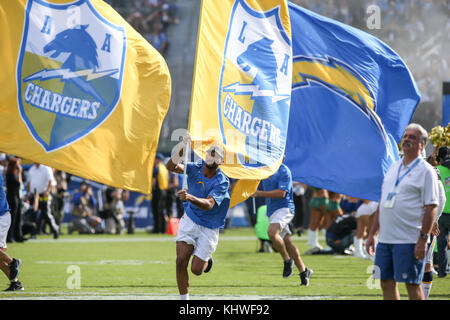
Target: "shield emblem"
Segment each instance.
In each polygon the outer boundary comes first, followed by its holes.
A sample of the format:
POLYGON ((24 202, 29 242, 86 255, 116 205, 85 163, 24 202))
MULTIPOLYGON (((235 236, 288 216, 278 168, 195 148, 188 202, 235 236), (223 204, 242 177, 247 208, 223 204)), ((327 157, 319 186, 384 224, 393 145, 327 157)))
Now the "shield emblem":
POLYGON ((445 184, 446 186, 450 186, 450 177, 445 177, 444 181, 445 179, 445 184))
POLYGON ((219 90, 218 105, 219 123, 224 145, 236 151, 238 163, 246 167, 257 168, 273 164, 280 160, 284 153, 288 124, 292 78, 292 47, 290 37, 284 29, 280 16, 280 11, 278 6, 268 11, 262 12, 256 11, 243 0, 236 0, 232 12, 225 44, 219 90))
POLYGON ((121 94, 123 72, 126 50, 126 38, 124 28, 112 24, 95 9, 89 1, 83 0, 64 5, 51 3, 43 0, 28 0, 21 46, 17 67, 18 104, 21 116, 33 137, 48 153, 67 146, 84 137, 94 130, 109 117, 117 105, 121 94))

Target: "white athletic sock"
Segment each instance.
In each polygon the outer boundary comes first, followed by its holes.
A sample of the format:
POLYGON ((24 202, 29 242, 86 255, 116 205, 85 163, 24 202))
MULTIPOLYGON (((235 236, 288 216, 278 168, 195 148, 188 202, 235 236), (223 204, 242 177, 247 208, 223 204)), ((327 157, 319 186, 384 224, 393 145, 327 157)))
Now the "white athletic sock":
POLYGON ((421 285, 424 295, 425 300, 428 300, 429 294, 431 290, 432 284, 432 282, 425 282, 427 283, 422 282, 421 285))
POLYGON ((310 229, 308 229, 308 236, 307 245, 311 247, 314 247, 313 240, 313 233, 315 232, 310 229))
POLYGON ((313 236, 312 240, 313 248, 318 248, 322 249, 322 247, 319 243, 319 231, 317 230, 318 231, 313 231, 313 236))
POLYGON ((181 300, 189 300, 189 293, 181 295, 180 296, 181 300))
POLYGON ((354 239, 354 248, 355 246, 354 256, 357 257, 363 258, 364 256, 364 254, 362 250, 362 239, 355 236, 354 239))

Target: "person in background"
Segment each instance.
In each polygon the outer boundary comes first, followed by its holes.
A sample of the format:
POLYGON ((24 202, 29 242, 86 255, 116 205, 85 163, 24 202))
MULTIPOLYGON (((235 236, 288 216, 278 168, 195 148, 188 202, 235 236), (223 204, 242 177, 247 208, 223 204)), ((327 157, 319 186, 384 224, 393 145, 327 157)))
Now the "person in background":
POLYGON ((0 153, 0 175, 4 175, 8 162, 7 158, 5 153, 0 153))
POLYGON ((295 210, 293 199, 293 190, 292 175, 288 167, 282 163, 278 171, 266 179, 262 181, 264 191, 257 190, 253 195, 255 197, 266 197, 267 213, 269 220, 268 234, 272 243, 273 248, 280 253, 284 263, 283 274, 283 278, 287 278, 291 276, 293 272, 294 263, 299 271, 300 283, 302 285, 308 286, 313 271, 305 266, 298 249, 292 241, 289 225, 294 216, 295 210))
POLYGON ((64 209, 65 199, 68 195, 67 189, 68 191, 67 174, 63 171, 54 169, 53 172, 56 183, 53 189, 53 197, 52 195, 53 202, 52 200, 53 207, 52 212, 55 218, 56 223, 61 231, 61 223, 63 219, 64 215, 64 209))
MULTIPOLYGON (((448 263, 448 244, 450 228, 450 201, 446 201, 442 214, 438 222, 439 230, 439 234, 437 238, 438 256, 438 277, 442 278, 446 277, 447 273, 448 263)), ((447 145, 438 149, 437 160, 439 164, 437 168, 439 170, 442 183, 446 195, 446 199, 449 199, 450 195, 450 149, 447 145)))
POLYGON ((104 206, 104 210, 106 210, 110 213, 105 217, 105 221, 106 225, 105 228, 105 232, 109 234, 122 234, 125 226, 125 222, 123 217, 125 210, 124 202, 128 197, 128 192, 121 189, 115 188, 111 188, 109 196, 105 202, 104 206))
POLYGON ((427 250, 425 262, 425 268, 423 277, 421 285, 425 300, 428 300, 429 295, 431 291, 433 279, 433 255, 437 237, 439 236, 439 229, 438 222, 441 215, 446 204, 446 196, 444 188, 441 179, 440 171, 436 167, 438 164, 437 160, 433 161, 428 156, 427 162, 431 164, 434 168, 436 172, 436 182, 438 187, 439 195, 439 204, 437 208, 437 212, 435 220, 427 247, 427 250))
MULTIPOLYGON (((166 209, 167 217, 168 219, 174 216, 173 211, 174 203, 176 203, 176 194, 180 187, 179 182, 178 174, 172 172, 168 172, 169 177, 168 184, 166 200, 166 209)), ((166 222, 168 222, 167 219, 166 222)))
POLYGON ((39 209, 40 214, 37 223, 37 232, 40 233, 45 224, 49 224, 52 233, 55 240, 59 237, 59 228, 51 212, 51 201, 52 203, 51 191, 54 178, 52 169, 49 167, 35 162, 28 172, 27 195, 27 201, 34 209, 36 213, 39 209))
POLYGON ((307 211, 307 205, 306 198, 305 194, 307 189, 307 186, 301 182, 295 181, 293 183, 293 198, 295 209, 295 213, 293 221, 294 232, 296 232, 298 236, 301 236, 303 232, 303 224, 307 211))
POLYGON ((328 191, 329 199, 328 203, 327 204, 324 216, 322 226, 324 230, 328 230, 329 226, 340 216, 344 213, 343 212, 340 206, 343 196, 342 194, 330 191, 328 191))
POLYGON ((363 200, 363 202, 356 211, 357 226, 353 241, 355 249, 354 254, 355 257, 368 259, 369 257, 365 252, 364 240, 367 239, 369 229, 370 231, 371 220, 378 206, 378 202, 367 200, 363 200))
POLYGON ((331 253, 348 255, 352 254, 350 247, 353 243, 353 238, 357 225, 357 221, 353 213, 345 213, 336 218, 335 222, 334 220, 329 227, 326 232, 326 241, 327 245, 331 248, 331 252, 321 252, 329 254, 331 253))
POLYGON ((329 202, 328 191, 324 189, 312 187, 313 191, 312 197, 309 203, 310 211, 310 220, 308 232, 308 239, 307 243, 311 248, 307 253, 313 253, 322 250, 322 247, 319 243, 319 229, 323 218, 326 213, 326 208, 329 202))
POLYGON ((422 158, 421 154, 427 143, 428 139, 427 131, 420 125, 413 123, 407 126, 403 137, 402 148, 404 157, 393 164, 387 171, 382 184, 382 192, 380 202, 366 244, 366 250, 372 256, 376 246, 374 274, 374 279, 380 279, 384 300, 399 300, 400 296, 397 285, 398 282, 405 282, 409 300, 423 300, 424 296, 421 286, 424 273, 426 250, 428 241, 435 219, 437 207, 439 203, 436 179, 436 173, 433 167, 422 158), (379 231, 378 245, 376 245, 375 234, 379 231))
POLYGON ((157 153, 155 160, 153 172, 152 183, 152 198, 151 202, 154 225, 152 233, 166 233, 166 229, 167 211, 166 213, 167 204, 166 200, 167 196, 167 191, 169 184, 169 174, 167 169, 163 162, 164 157, 161 153, 157 153))
MULTIPOLYGON (((72 223, 72 228, 77 231, 81 234, 95 234, 98 227, 101 222, 101 218, 95 215, 95 211, 97 206, 97 199, 94 197, 92 189, 86 181, 83 181, 80 185, 80 190, 77 192, 75 192, 72 198, 72 209, 71 213, 72 223)), ((71 233, 72 229, 68 232, 71 233)))
POLYGON ((11 157, 8 162, 7 168, 5 173, 6 191, 7 200, 9 204, 10 208, 11 218, 11 226, 8 233, 7 242, 23 242, 25 239, 22 232, 21 228, 22 206, 22 187, 23 189, 22 173, 23 169, 20 163, 20 158, 11 157))
POLYGON ((6 196, 4 189, 4 182, 3 177, 0 173, 0 268, 9 280, 11 285, 4 291, 15 291, 24 290, 22 283, 18 279, 18 277, 21 265, 21 259, 11 258, 6 252, 7 247, 6 240, 7 234, 11 224, 11 220, 10 209, 7 201, 6 196))

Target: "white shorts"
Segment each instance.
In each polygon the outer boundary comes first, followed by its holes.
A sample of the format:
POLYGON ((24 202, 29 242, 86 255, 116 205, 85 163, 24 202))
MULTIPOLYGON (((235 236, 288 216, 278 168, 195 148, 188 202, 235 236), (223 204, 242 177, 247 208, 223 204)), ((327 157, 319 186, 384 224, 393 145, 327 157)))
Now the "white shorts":
POLYGON ((219 238, 219 228, 215 229, 206 228, 197 224, 190 218, 185 213, 182 217, 179 222, 178 232, 175 240, 176 242, 181 241, 194 246, 194 250, 193 254, 202 260, 207 261, 211 258, 217 247, 219 238))
POLYGON ((376 210, 378 206, 378 202, 377 202, 372 201, 367 204, 364 203, 360 205, 361 206, 357 209, 355 217, 358 218, 362 216, 371 216, 376 210))
POLYGON ((9 212, 7 212, 0 216, 0 248, 2 248, 6 249, 7 247, 6 241, 8 232, 11 224, 11 216, 9 212))
POLYGON ((280 234, 281 238, 283 238, 287 235, 293 234, 292 233, 289 228, 289 224, 295 216, 290 212, 289 208, 283 208, 276 210, 269 218, 269 222, 270 224, 274 224, 278 223, 280 226, 280 234))

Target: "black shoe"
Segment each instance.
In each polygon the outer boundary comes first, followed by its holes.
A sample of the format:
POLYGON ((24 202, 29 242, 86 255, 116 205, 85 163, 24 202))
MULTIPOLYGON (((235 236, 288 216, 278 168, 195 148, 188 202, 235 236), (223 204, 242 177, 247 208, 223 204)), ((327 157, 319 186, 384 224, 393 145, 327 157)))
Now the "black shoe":
POLYGON ((22 260, 13 258, 13 261, 8 265, 10 272, 9 280, 12 281, 14 281, 18 277, 20 269, 21 263, 21 261, 22 260))
POLYGON ((23 291, 24 289, 24 287, 23 287, 21 282, 17 281, 13 282, 11 282, 9 287, 3 291, 23 291))
POLYGON ((308 286, 309 286, 309 280, 313 272, 311 269, 306 268, 306 270, 304 272, 300 273, 301 285, 308 286))
POLYGON ((287 278, 291 276, 293 272, 293 267, 294 263, 293 259, 291 259, 284 262, 283 277, 283 278, 287 278))
POLYGON ((52 232, 53 236, 53 239, 56 239, 54 240, 58 239, 59 235, 59 228, 57 227, 55 227, 52 232))
POLYGON ((208 261, 208 264, 205 270, 204 269, 204 273, 208 273, 211 269, 213 264, 213 260, 211 257, 208 261))

